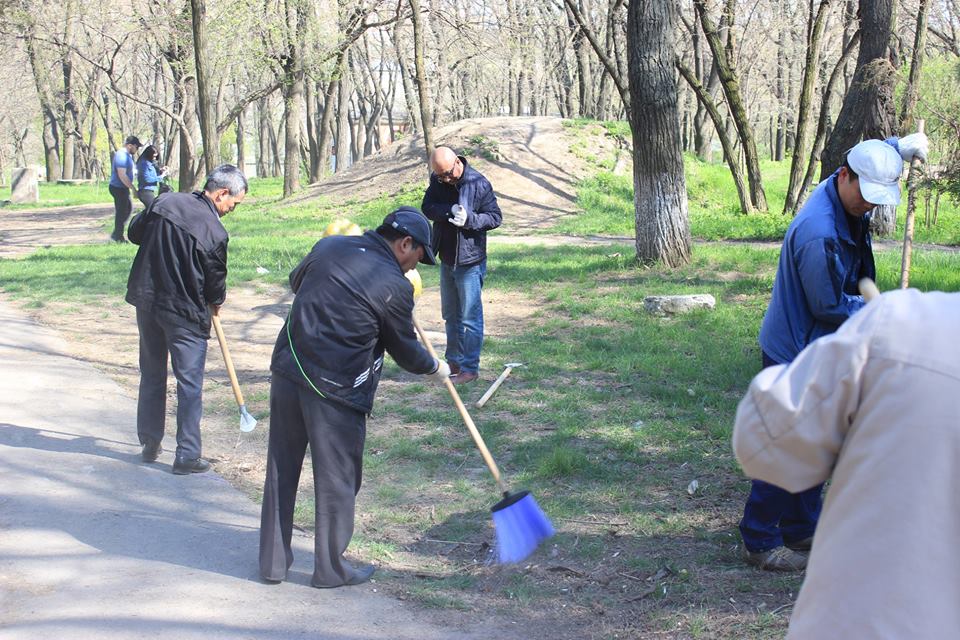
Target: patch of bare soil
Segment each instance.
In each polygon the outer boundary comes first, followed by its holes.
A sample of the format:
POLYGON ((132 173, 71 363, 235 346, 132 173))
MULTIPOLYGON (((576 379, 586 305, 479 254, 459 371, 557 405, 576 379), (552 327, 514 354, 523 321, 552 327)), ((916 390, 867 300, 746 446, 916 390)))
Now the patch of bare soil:
POLYGON ((0 258, 11 258, 25 255, 41 247, 109 242, 109 231, 104 231, 104 225, 107 220, 112 220, 114 209, 112 204, 93 204, 52 209, 0 209, 0 258))
MULTIPOLYGON (((436 129, 434 133, 437 145, 449 146, 462 154, 468 154, 468 161, 490 180, 504 215, 504 223, 496 234, 521 235, 551 227, 561 218, 576 213, 576 182, 589 173, 587 162, 572 151, 576 140, 557 117, 495 117, 462 120, 436 129)), ((416 136, 392 144, 344 171, 308 188, 292 201, 308 200, 320 196, 337 201, 367 201, 383 195, 392 195, 411 185, 426 184, 430 171, 422 146, 422 137, 416 136)), ((591 155, 620 154, 616 140, 599 132, 591 137, 591 155)))

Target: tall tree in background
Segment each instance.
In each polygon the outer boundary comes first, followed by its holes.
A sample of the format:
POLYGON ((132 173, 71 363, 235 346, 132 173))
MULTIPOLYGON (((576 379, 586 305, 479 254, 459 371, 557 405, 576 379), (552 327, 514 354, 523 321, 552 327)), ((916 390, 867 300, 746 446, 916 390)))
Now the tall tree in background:
POLYGON ((628 69, 630 100, 630 122, 633 139, 636 241, 637 260, 643 263, 662 263, 669 266, 680 266, 690 261, 690 234, 677 97, 677 82, 673 64, 675 31, 678 20, 676 3, 671 0, 632 0, 629 5, 627 25, 628 69))
MULTIPOLYGON (((821 181, 831 175, 841 164, 847 150, 863 139, 886 138, 898 133, 894 99, 897 71, 891 63, 889 51, 894 17, 895 0, 859 0, 860 48, 854 77, 821 158, 821 181)), ((871 225, 876 235, 889 235, 895 228, 896 206, 880 206, 874 210, 871 225)))
POLYGON ((801 185, 806 155, 807 141, 815 79, 818 70, 821 42, 830 6, 830 0, 822 0, 815 18, 811 14, 812 26, 808 35, 807 50, 797 114, 797 129, 788 187, 784 207, 784 214, 796 212, 799 197, 799 189, 801 185))
POLYGON ((821 158, 821 180, 831 175, 840 165, 847 150, 864 138, 886 138, 897 131, 893 95, 896 72, 889 60, 889 44, 891 39, 895 0, 860 0, 859 6, 860 24, 860 47, 854 77, 821 158))
POLYGON ((199 116, 204 152, 205 169, 208 175, 219 163, 219 137, 217 133, 215 118, 211 101, 211 89, 206 60, 207 52, 205 29, 206 15, 205 0, 190 0, 194 49, 196 82, 199 116))
MULTIPOLYGON (((732 55, 730 37, 725 48, 718 29, 708 13, 705 0, 694 0, 694 5, 700 20, 701 25, 715 60, 717 70, 730 112, 738 133, 746 164, 751 203, 758 211, 766 211, 768 207, 762 181, 754 133, 746 109, 737 72, 732 55)), ((727 12, 732 14, 733 2, 727 4, 727 12)), ((734 21, 728 18, 730 25, 734 21)))
POLYGON ((424 27, 420 10, 420 0, 409 0, 412 14, 412 21, 414 33, 414 58, 416 78, 419 100, 422 130, 426 154, 428 158, 432 153, 434 148, 433 133, 433 116, 431 108, 430 91, 425 69, 424 52, 424 27))

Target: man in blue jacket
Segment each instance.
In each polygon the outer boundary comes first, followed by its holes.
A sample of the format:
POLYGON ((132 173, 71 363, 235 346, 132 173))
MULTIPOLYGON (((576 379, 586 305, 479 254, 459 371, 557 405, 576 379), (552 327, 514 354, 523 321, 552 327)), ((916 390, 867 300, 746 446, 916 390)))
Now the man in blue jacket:
MULTIPOLYGON (((843 166, 818 186, 788 228, 782 247, 771 300, 761 327, 759 339, 764 367, 789 363, 812 341, 836 331, 841 324, 866 304, 858 291, 858 281, 865 276, 875 280, 875 267, 870 234, 870 213, 877 205, 897 205, 900 199, 899 181, 905 160, 926 157, 928 143, 925 134, 917 133, 900 139, 862 141, 850 150, 843 166)), ((740 526, 747 562, 766 570, 792 571, 804 569, 822 504, 822 484, 796 494, 754 479, 740 526)))
POLYGON ((286 321, 277 338, 271 364, 270 426, 261 520, 259 556, 261 576, 270 583, 285 580, 293 559, 291 546, 294 509, 305 452, 310 444, 315 490, 315 549, 312 585, 321 589, 362 584, 375 572, 372 566, 354 566, 343 556, 354 530, 355 499, 361 485, 366 416, 370 413, 387 351, 403 369, 441 381, 451 374, 447 363, 436 361, 416 339, 412 316, 414 306, 413 289, 404 274, 420 262, 435 266, 429 221, 414 207, 402 207, 387 216, 380 227, 361 236, 331 236, 320 240, 289 276, 291 287, 296 296, 286 321))
POLYGON ((422 204, 423 213, 433 222, 433 251, 440 254, 441 261, 440 280, 442 313, 446 331, 446 360, 452 371, 451 381, 458 384, 467 383, 477 379, 484 327, 481 293, 486 271, 486 232, 501 226, 502 215, 490 182, 449 147, 437 147, 430 158, 431 176, 422 204))

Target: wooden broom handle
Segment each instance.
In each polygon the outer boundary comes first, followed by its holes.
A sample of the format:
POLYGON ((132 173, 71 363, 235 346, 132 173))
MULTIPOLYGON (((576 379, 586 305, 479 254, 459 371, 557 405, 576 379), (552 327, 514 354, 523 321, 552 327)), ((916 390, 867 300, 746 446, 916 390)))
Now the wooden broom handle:
POLYGON ((233 363, 226 342, 225 338, 218 315, 211 313, 211 320, 217 336, 233 391, 237 403, 241 407, 245 405, 243 397, 236 375, 233 363))
MULTIPOLYGON (((449 377, 446 377, 444 382, 473 439, 499 488, 502 493, 507 494, 507 488, 501 478, 499 470, 492 456, 486 446, 477 428, 449 377)), ((413 323, 415 328, 419 335, 421 340, 432 357, 439 363, 439 359, 432 345, 423 329, 414 316, 413 323)))
POLYGON ((510 374, 512 370, 512 367, 506 367, 504 370, 491 386, 475 404, 476 408, 482 408, 484 405, 493 395, 510 374))

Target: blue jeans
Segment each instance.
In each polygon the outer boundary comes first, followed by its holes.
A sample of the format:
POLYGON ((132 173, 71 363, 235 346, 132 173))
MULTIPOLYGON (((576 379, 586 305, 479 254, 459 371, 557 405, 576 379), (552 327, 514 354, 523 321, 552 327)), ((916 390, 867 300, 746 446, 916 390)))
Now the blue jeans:
MULTIPOLYGON (((822 484, 795 494, 768 483, 753 479, 750 494, 744 509, 744 514, 739 526, 744 544, 748 551, 755 553, 763 552, 783 545, 800 541, 813 536, 822 506, 822 484)), ((763 352, 763 368, 778 364, 763 352)))
POLYGON ((480 354, 482 347, 484 326, 481 293, 486 271, 486 259, 474 265, 453 267, 442 263, 440 272, 441 308, 446 330, 446 360, 453 365, 458 365, 463 373, 478 373, 480 354))

